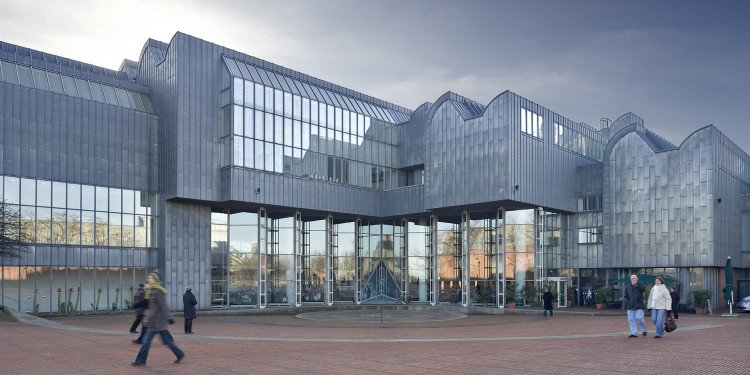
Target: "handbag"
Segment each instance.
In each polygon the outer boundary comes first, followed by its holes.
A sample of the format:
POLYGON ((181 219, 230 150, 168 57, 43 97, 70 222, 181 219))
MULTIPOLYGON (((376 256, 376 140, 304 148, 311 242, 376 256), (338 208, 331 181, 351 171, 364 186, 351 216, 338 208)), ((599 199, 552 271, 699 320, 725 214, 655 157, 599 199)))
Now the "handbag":
POLYGON ((677 326, 675 320, 671 316, 666 318, 665 317, 664 326, 664 330, 667 332, 671 332, 677 329, 677 326))

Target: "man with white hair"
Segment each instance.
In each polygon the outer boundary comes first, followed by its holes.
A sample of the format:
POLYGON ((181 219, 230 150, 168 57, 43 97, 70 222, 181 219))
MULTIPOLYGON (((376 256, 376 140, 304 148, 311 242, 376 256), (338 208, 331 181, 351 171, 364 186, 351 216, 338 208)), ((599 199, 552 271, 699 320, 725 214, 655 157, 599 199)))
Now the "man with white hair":
POLYGON ((644 306, 643 301, 643 294, 646 290, 646 286, 642 283, 638 282, 638 276, 634 275, 630 275, 630 284, 625 289, 625 296, 622 301, 625 305, 625 309, 628 310, 628 324, 630 327, 630 337, 638 337, 638 328, 635 324, 636 320, 641 325, 641 329, 643 329, 643 336, 646 336, 646 322, 643 318, 643 310, 644 306))
POLYGON ((641 325, 643 337, 647 335, 646 326, 644 318, 644 300, 645 284, 638 282, 638 275, 631 275, 630 279, 631 283, 626 287, 624 295, 624 305, 627 312, 628 320, 630 331, 630 338, 638 338, 636 321, 641 325))

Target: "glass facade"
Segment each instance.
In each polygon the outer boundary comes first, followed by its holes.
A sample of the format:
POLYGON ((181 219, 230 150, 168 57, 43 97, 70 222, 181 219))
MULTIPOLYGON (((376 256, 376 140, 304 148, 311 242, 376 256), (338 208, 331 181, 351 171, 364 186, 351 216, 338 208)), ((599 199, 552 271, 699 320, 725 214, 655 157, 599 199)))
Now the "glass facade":
POLYGON ((382 190, 398 187, 397 168, 397 131, 394 124, 366 114, 241 78, 228 76, 229 72, 225 70, 225 88, 221 94, 222 102, 221 119, 223 132, 224 164, 328 181, 333 183, 357 186, 382 190))
POLYGON ((133 288, 145 280, 150 253, 155 252, 155 216, 152 207, 156 194, 148 192, 5 176, 0 176, 1 193, 11 218, 4 218, 20 228, 21 239, 28 244, 28 253, 22 256, 31 260, 19 267, 17 261, 2 265, 2 295, 3 305, 35 313, 90 313, 125 310, 132 302, 133 288))
MULTIPOLYGON (((325 218, 306 218, 299 215, 277 218, 262 209, 255 213, 218 210, 212 214, 212 307, 241 307, 296 306, 308 304, 385 303, 409 303, 480 304, 482 292, 485 288, 493 298, 489 305, 502 305, 503 278, 529 289, 527 285, 540 289, 550 277, 567 276, 564 241, 561 237, 565 216, 541 211, 529 210, 509 212, 505 227, 502 218, 470 220, 467 225, 438 221, 434 231, 429 219, 377 222, 367 222, 360 220, 338 222, 332 215, 325 218), (505 250, 497 245, 498 241, 505 244, 505 250)), ((529 296, 529 303, 536 302, 539 296, 529 296)))
POLYGON ((0 60, 0 80, 9 83, 70 96, 86 99, 151 113, 156 113, 149 96, 143 93, 73 77, 55 72, 38 69, 4 60, 0 60))

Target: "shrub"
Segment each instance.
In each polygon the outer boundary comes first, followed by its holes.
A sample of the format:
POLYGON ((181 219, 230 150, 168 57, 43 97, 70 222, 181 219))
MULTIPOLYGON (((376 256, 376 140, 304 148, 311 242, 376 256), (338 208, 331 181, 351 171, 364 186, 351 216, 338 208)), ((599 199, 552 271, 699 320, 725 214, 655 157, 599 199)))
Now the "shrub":
POLYGON ((595 303, 599 304, 603 304, 608 303, 611 297, 612 292, 612 288, 606 287, 601 287, 597 289, 594 292, 595 303))
POLYGON ((712 298, 712 291, 705 289, 699 289, 691 292, 693 300, 694 307, 699 308, 706 308, 706 300, 712 298))

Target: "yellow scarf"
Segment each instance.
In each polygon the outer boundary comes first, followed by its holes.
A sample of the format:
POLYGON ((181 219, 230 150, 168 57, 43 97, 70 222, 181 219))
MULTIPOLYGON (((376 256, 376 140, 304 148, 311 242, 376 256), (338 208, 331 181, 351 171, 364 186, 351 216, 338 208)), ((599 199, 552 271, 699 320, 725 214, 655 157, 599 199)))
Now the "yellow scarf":
POLYGON ((152 289, 157 289, 161 290, 166 296, 167 292, 166 289, 163 288, 160 284, 161 283, 155 282, 157 283, 149 284, 148 286, 145 295, 145 299, 149 299, 152 289))

